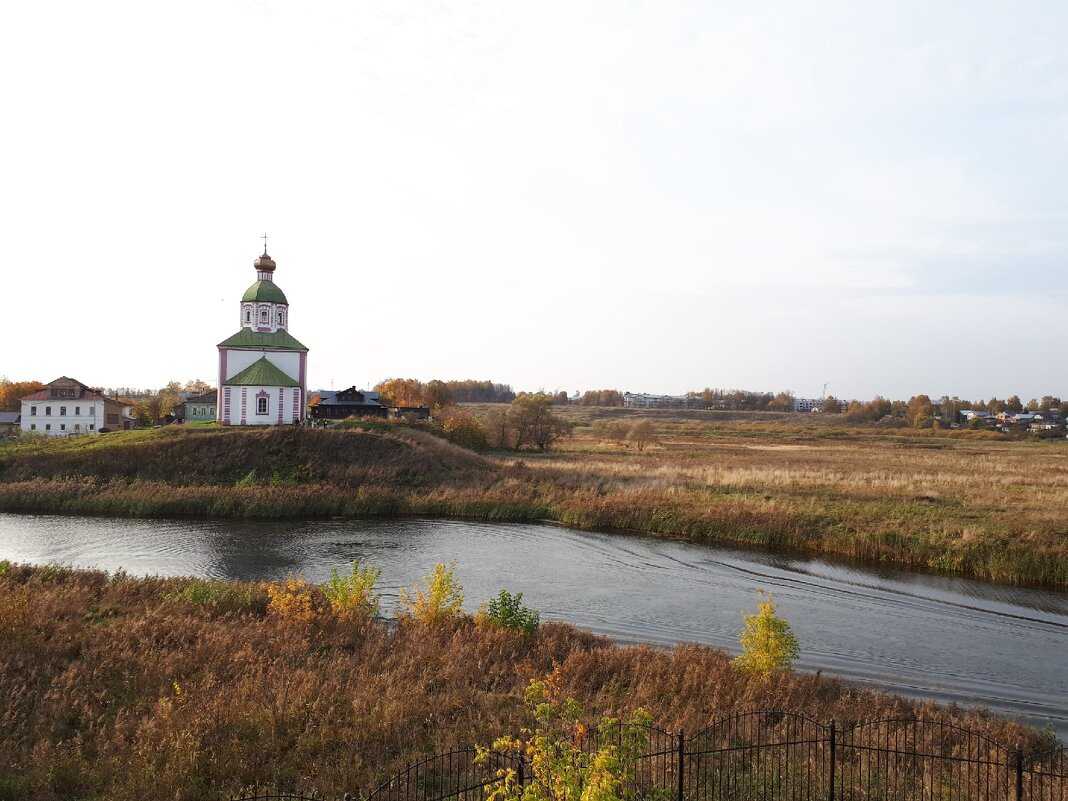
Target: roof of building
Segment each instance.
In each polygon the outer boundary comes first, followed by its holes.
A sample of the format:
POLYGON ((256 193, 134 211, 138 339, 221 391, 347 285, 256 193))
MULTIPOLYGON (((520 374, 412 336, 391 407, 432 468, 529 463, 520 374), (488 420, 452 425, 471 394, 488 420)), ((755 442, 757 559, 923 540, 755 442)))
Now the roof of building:
POLYGON ((184 399, 183 403, 192 404, 217 404, 217 389, 210 392, 198 395, 192 395, 184 399))
POLYGON ((275 332, 260 333, 244 328, 236 334, 218 344, 218 347, 253 349, 306 351, 309 349, 285 331, 281 329, 275 332))
POLYGON ((17 424, 20 422, 21 416, 19 412, 4 412, 0 411, 0 424, 17 424))
POLYGON ((347 389, 334 392, 320 394, 320 400, 318 405, 327 406, 368 406, 381 407, 382 405, 379 399, 379 393, 374 391, 356 390, 354 386, 347 389), (359 401, 352 399, 344 399, 337 397, 343 393, 357 393, 363 396, 363 400, 359 401))
POLYGON ((272 363, 265 356, 223 383, 228 386, 248 386, 299 387, 300 384, 272 363))
POLYGON ((247 289, 242 298, 242 302, 265 302, 289 305, 286 297, 280 288, 272 281, 258 280, 247 289))

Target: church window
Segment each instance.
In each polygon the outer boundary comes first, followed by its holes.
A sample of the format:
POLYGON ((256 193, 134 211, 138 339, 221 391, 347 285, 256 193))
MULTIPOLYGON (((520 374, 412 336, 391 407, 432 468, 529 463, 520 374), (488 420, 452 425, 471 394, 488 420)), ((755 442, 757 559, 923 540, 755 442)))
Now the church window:
POLYGON ((269 312, 265 309, 261 311, 261 315, 260 317, 261 323, 268 323, 268 318, 269 312))
POLYGON ((250 323, 251 321, 251 312, 248 308, 247 310, 246 308, 244 317, 246 323, 250 323))
POLYGON ((285 324, 284 314, 285 313, 280 311, 278 315, 278 323, 280 326, 285 324))
POLYGON ((257 400, 257 414, 264 415, 269 414, 268 403, 268 397, 259 397, 257 400))

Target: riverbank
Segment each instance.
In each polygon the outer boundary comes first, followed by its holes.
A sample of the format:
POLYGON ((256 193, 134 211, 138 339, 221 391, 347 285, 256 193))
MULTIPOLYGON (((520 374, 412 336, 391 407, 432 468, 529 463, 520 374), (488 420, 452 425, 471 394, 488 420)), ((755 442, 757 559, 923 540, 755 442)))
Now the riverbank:
POLYGON ((457 745, 486 742, 523 724, 522 692, 529 680, 558 668, 562 692, 580 700, 590 720, 646 708, 662 728, 695 732, 714 718, 741 710, 785 708, 819 720, 918 717, 946 719, 999 742, 1043 750, 1053 743, 1033 730, 998 717, 858 690, 836 680, 813 675, 744 676, 733 669, 725 652, 689 644, 667 649, 621 646, 561 623, 543 623, 531 638, 503 629, 480 628, 467 616, 433 626, 393 626, 366 618, 339 615, 314 599, 310 616, 269 610, 268 584, 132 577, 53 567, 10 566, 0 570, 0 780, 0 799, 108 798, 118 801, 156 797, 187 799, 224 795, 258 779, 336 794, 337 789, 365 790, 415 758, 457 745))
POLYGON ((493 520, 551 520, 584 529, 624 529, 705 541, 842 556, 864 562, 951 573, 998 582, 1068 589, 1068 532, 1061 512, 1068 504, 1068 446, 1060 442, 1006 442, 860 429, 842 429, 771 421, 674 419, 654 416, 654 442, 641 451, 604 438, 591 419, 577 417, 575 435, 552 452, 478 455, 419 430, 380 424, 352 430, 171 428, 60 441, 23 443, 0 448, 0 511, 172 517, 189 516, 268 518, 391 515, 466 517, 493 520))

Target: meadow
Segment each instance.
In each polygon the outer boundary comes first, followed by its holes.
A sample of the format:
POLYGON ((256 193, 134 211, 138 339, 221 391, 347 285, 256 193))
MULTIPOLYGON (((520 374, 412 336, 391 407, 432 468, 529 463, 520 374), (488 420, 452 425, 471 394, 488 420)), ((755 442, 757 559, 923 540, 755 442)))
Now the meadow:
POLYGON ((988 432, 846 426, 810 415, 645 411, 565 407, 574 432, 547 451, 474 453, 425 431, 386 423, 355 423, 346 430, 170 428, 53 442, 33 441, 0 447, 0 511, 152 516, 297 517, 379 515, 418 515, 510 520, 551 520, 584 529, 625 530, 752 547, 828 555, 842 559, 950 573, 1000 582, 1068 589, 1068 444, 1064 440, 1010 441, 988 432), (606 435, 608 423, 632 424, 639 419, 652 422, 653 438, 645 448, 606 435))
POLYGON ((1051 737, 1002 718, 856 689, 821 675, 746 675, 733 668, 726 653, 685 643, 672 649, 622 647, 564 624, 544 623, 532 634, 481 625, 463 614, 435 622, 400 624, 334 608, 314 586, 286 596, 292 585, 133 577, 47 566, 34 568, 0 562, 0 769, 0 801, 57 801, 72 798, 124 800, 218 798, 258 781, 340 796, 341 792, 364 793, 414 759, 454 746, 485 743, 526 723, 521 696, 529 681, 554 671, 563 693, 578 699, 591 723, 603 715, 625 716, 642 706, 663 729, 695 731, 719 716, 737 711, 778 708, 841 722, 914 716, 946 719, 1000 742, 1036 749, 1051 747, 1051 737), (299 597, 308 602, 276 604, 277 597, 299 597))

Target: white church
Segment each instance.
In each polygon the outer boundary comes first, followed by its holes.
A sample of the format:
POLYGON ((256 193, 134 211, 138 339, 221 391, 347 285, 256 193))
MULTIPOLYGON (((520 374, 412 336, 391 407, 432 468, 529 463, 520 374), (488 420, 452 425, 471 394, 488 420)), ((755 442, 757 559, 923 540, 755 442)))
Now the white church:
POLYGON ((254 263, 257 279, 245 292, 240 303, 241 330, 219 344, 219 394, 217 406, 217 421, 224 425, 281 425, 302 422, 305 416, 308 349, 288 332, 289 308, 287 298, 273 280, 276 264, 264 249, 264 253, 254 263))

